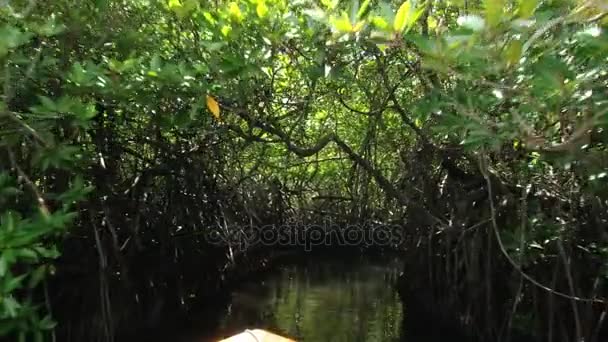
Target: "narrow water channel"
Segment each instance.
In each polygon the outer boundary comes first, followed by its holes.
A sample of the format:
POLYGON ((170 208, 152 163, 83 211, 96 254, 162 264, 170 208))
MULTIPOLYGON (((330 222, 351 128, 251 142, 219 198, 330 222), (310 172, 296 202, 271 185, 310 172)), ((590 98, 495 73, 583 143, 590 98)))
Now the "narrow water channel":
POLYGON ((307 263, 282 267, 262 280, 245 283, 231 294, 231 301, 221 319, 218 337, 226 337, 249 328, 263 328, 290 337, 298 341, 401 341, 404 310, 394 287, 401 268, 399 262, 372 262, 359 260, 315 260, 307 263))
POLYGON ((196 290, 204 280, 193 281, 203 276, 193 271, 187 273, 189 281, 181 276, 165 277, 155 281, 139 282, 129 289, 122 288, 116 280, 108 285, 112 290, 108 298, 111 315, 103 316, 99 311, 99 280, 87 278, 77 285, 63 290, 64 295, 56 299, 54 306, 60 322, 58 341, 121 342, 125 341, 158 342, 215 342, 248 329, 262 329, 291 338, 299 342, 355 342, 359 341, 376 342, 404 341, 409 342, 437 342, 442 341, 461 342, 470 340, 458 337, 448 322, 440 322, 421 313, 420 307, 405 307, 396 290, 396 284, 403 267, 398 259, 385 258, 309 256, 304 257, 251 276, 249 280, 238 282, 221 294, 203 297, 204 293, 196 290), (106 333, 108 324, 115 330, 113 336, 106 333))

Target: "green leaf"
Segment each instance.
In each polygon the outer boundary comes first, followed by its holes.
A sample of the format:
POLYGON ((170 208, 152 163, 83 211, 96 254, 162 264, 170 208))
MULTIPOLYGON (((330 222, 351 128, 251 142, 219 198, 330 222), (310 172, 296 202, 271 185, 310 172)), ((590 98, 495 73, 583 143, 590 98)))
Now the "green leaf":
POLYGON ((196 0, 182 0, 184 1, 176 0, 169 0, 168 5, 169 9, 173 11, 177 16, 178 18, 182 19, 187 17, 195 10, 199 7, 199 2, 196 0))
POLYGON ((426 10, 426 6, 424 5, 417 8, 413 15, 408 16, 407 24, 406 28, 407 28, 406 32, 408 32, 419 19, 426 10))
POLYGON ((52 320, 51 316, 47 315, 39 322, 39 328, 42 330, 50 330, 54 329, 57 324, 56 322, 52 320))
POLYGON ((356 19, 360 19, 368 13, 369 6, 371 2, 371 0, 365 0, 359 9, 356 15, 356 19))
POLYGON ((4 293, 8 293, 12 292, 17 289, 22 287, 21 283, 25 278, 28 274, 24 274, 16 277, 5 277, 3 283, 3 289, 4 293))
POLYGON ((341 17, 337 18, 334 17, 330 19, 330 21, 334 29, 339 32, 346 33, 353 31, 353 27, 347 13, 343 11, 341 17))
POLYGON ((435 58, 429 57, 425 59, 423 59, 421 64, 424 69, 428 69, 433 70, 440 73, 447 74, 451 71, 450 70, 447 64, 442 60, 435 58))
POLYGON ((72 112, 75 117, 82 121, 88 121, 95 117, 98 114, 94 104, 90 103, 78 103, 72 108, 72 112))
MULTIPOLYGON (((485 12, 485 18, 488 23, 492 28, 498 25, 502 19, 504 12, 505 0, 483 0, 483 5, 485 12)), ((523 1, 529 1, 525 0, 523 1)))
POLYGON ((70 169, 73 165, 73 161, 77 159, 81 151, 79 147, 73 146, 60 146, 50 147, 39 151, 35 157, 33 162, 39 164, 43 171, 47 170, 52 167, 60 169, 70 169))
POLYGON ((47 265, 41 265, 36 268, 31 272, 30 277, 28 281, 27 287, 31 289, 35 288, 45 277, 48 272, 48 268, 47 265))
POLYGON ((95 7, 100 10, 105 10, 109 4, 109 0, 94 0, 95 7))
POLYGON ((332 10, 336 8, 339 3, 339 0, 321 0, 321 3, 325 6, 330 10, 332 10))
POLYGON ((11 211, 7 211, 2 214, 2 217, 0 221, 0 231, 9 232, 11 232, 15 230, 17 221, 21 220, 20 219, 19 215, 17 212, 11 211))
POLYGON ((67 79, 72 82, 77 86, 87 87, 91 86, 95 84, 95 78, 97 77, 97 73, 93 70, 85 67, 86 66, 80 63, 81 62, 76 62, 72 67, 68 75, 67 79))
POLYGON ((150 69, 157 72, 161 70, 162 66, 162 61, 159 55, 158 56, 157 54, 153 56, 150 62, 150 69))
POLYGON ((73 203, 81 200, 85 198, 87 194, 89 194, 93 189, 93 187, 85 185, 83 177, 79 175, 75 177, 75 178, 72 182, 71 186, 69 190, 64 192, 57 197, 57 199, 63 202, 67 205, 71 205, 73 203))
POLYGON ((540 2, 540 0, 519 0, 518 10, 517 13, 520 18, 525 19, 530 18, 534 13, 540 2))
POLYGON ((1 302, 2 310, 0 310, 0 312, 3 312, 6 316, 10 318, 14 318, 16 317, 18 312, 21 308, 21 305, 17 302, 13 296, 10 296, 2 298, 1 302))
POLYGON ((183 5, 186 10, 186 14, 190 14, 191 13, 195 10, 199 8, 200 1, 198 0, 185 0, 183 5))
POLYGON ((408 22, 408 19, 411 14, 412 8, 410 0, 406 0, 399 8, 395 17, 393 25, 394 32, 403 32, 408 22))
POLYGON ((44 24, 38 25, 32 24, 31 27, 33 31, 42 36, 47 37, 51 37, 59 34, 63 32, 66 28, 66 26, 57 22, 56 16, 51 16, 44 24))
POLYGON ((63 96, 57 100, 56 103, 56 111, 62 113, 70 113, 72 108, 75 104, 76 100, 68 96, 63 96))
POLYGON ((6 172, 0 172, 0 202, 6 199, 15 195, 19 194, 21 191, 15 186, 13 178, 6 172))
POLYGON ((505 59, 507 63, 507 66, 510 66, 518 64, 521 58, 523 46, 522 42, 519 40, 512 40, 507 46, 504 53, 505 59))
POLYGON ((8 268, 8 260, 3 256, 5 255, 0 255, 0 278, 2 278, 7 274, 8 268))
POLYGON ((2 57, 9 53, 12 50, 17 48, 26 43, 30 40, 33 35, 30 33, 22 31, 16 27, 6 24, 0 28, 0 37, 3 37, 0 40, 0 57, 2 57))
POLYGON ((381 30, 389 30, 389 24, 383 17, 377 16, 375 16, 371 18, 371 23, 377 28, 381 30))
POLYGON ((59 253, 56 247, 56 246, 45 247, 39 246, 34 246, 33 249, 38 254, 44 258, 51 259, 55 259, 59 257, 59 253))
POLYGON ((77 213, 73 212, 69 212, 64 209, 54 212, 50 215, 43 216, 44 221, 46 225, 47 232, 43 232, 43 235, 57 230, 61 230, 66 229, 68 225, 72 223, 75 217, 77 217, 77 213))
POLYGON ((265 18, 268 12, 268 8, 266 5, 264 0, 259 0, 259 1, 256 7, 256 12, 259 18, 265 18))
POLYGON ((33 263, 38 262, 39 258, 39 256, 33 249, 29 248, 21 248, 16 250, 16 256, 21 261, 19 262, 32 264, 33 263))
POLYGON ((50 112, 54 112, 59 111, 55 102, 49 98, 45 96, 38 96, 39 99, 42 105, 45 110, 50 112))

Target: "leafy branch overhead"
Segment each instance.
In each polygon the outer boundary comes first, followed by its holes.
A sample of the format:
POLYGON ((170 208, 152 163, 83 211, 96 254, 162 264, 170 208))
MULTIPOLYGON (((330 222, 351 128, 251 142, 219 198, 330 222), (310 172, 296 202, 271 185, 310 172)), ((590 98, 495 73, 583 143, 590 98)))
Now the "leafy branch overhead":
MULTIPOLYGON (((439 262, 442 266, 428 268, 470 297, 452 302, 473 303, 464 317, 480 317, 494 341, 513 326, 541 336, 561 322, 570 322, 563 340, 590 341, 604 310, 607 295, 608 111, 608 6, 601 0, 483 0, 479 1, 277 0, 84 0, 76 9, 72 0, 32 1, 7 0, 0 8, 0 335, 27 340, 52 336, 51 302, 43 289, 53 284, 56 267, 98 272, 129 284, 132 262, 151 251, 184 259, 199 251, 214 271, 233 269, 213 264, 217 259, 234 261, 234 251, 211 248, 199 233, 207 227, 325 220, 397 222, 413 244, 404 248, 430 263, 439 262), (468 292, 470 279, 485 279, 484 292, 468 292), (479 298, 495 299, 495 288, 504 288, 505 302, 482 302, 479 298), (494 327, 488 317, 506 319, 494 327), (531 314, 541 308, 549 317, 531 314)), ((106 335, 120 325, 104 320, 94 325, 106 335)), ((104 303, 100 316, 112 314, 104 303)))

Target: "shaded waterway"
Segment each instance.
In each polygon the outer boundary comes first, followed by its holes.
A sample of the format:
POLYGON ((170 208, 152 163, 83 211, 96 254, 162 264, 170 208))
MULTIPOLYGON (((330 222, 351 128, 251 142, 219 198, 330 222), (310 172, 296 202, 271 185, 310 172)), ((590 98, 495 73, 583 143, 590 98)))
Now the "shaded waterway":
POLYGON ((316 260, 306 263, 281 267, 263 280, 247 282, 231 293, 231 300, 220 321, 219 336, 228 336, 239 332, 247 328, 262 328, 302 341, 397 341, 401 340, 404 311, 393 285, 397 280, 401 267, 397 261, 381 262, 373 262, 361 260, 316 260))
MULTIPOLYGON (((369 258, 352 254, 336 256, 299 255, 293 260, 279 264, 261 273, 253 274, 239 281, 217 294, 205 294, 203 274, 192 271, 184 273, 188 278, 179 275, 150 278, 145 282, 138 282, 128 290, 121 287, 117 279, 107 283, 108 294, 100 297, 99 279, 88 278, 74 286, 75 290, 64 288, 65 295, 57 299, 55 305, 59 320, 58 341, 173 341, 194 342, 217 341, 248 329, 263 329, 301 341, 386 341, 437 342, 449 337, 451 342, 468 341, 458 337, 453 329, 446 329, 446 323, 422 315, 416 305, 405 308, 396 288, 403 266, 396 258, 369 258), (105 316, 99 311, 105 297, 110 301, 103 305, 111 311, 105 316), (106 333, 110 328, 114 331, 111 336, 106 333)), ((152 269, 140 273, 152 274, 152 269)))

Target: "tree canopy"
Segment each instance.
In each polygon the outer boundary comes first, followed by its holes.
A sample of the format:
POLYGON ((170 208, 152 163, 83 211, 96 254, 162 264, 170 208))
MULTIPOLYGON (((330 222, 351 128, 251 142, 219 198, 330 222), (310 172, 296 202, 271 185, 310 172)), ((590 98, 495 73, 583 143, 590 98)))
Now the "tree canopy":
MULTIPOLYGON (((173 235, 199 232, 218 222, 261 224, 276 221, 330 219, 342 222, 373 220, 402 224, 409 240, 433 246, 446 268, 441 278, 474 287, 474 277, 451 274, 477 274, 488 281, 497 271, 512 276, 506 287, 516 300, 491 312, 516 312, 520 301, 526 309, 507 324, 541 332, 549 317, 530 318, 536 291, 561 297, 569 311, 559 318, 573 322, 572 338, 595 338, 602 323, 597 304, 606 304, 608 265, 608 96, 608 5, 600 0, 501 0, 353 1, 325 0, 99 0, 67 1, 11 0, 0 2, 0 210, 0 334, 42 337, 55 326, 43 291, 58 259, 98 265, 100 269, 124 267, 138 251, 150 249, 209 248, 201 238, 177 243, 173 235)), ((500 327, 487 333, 502 334, 500 327)))

